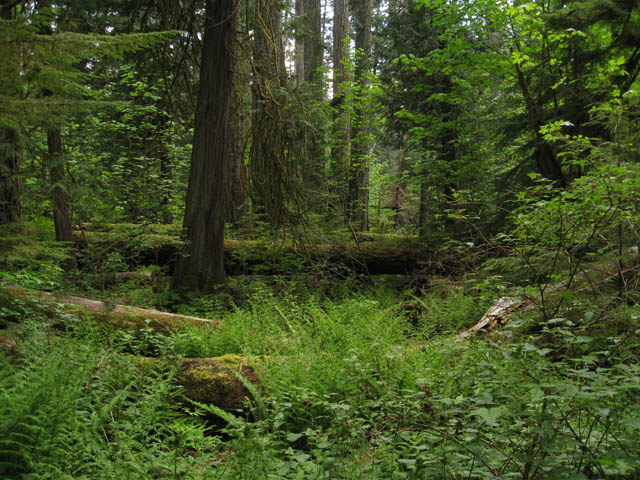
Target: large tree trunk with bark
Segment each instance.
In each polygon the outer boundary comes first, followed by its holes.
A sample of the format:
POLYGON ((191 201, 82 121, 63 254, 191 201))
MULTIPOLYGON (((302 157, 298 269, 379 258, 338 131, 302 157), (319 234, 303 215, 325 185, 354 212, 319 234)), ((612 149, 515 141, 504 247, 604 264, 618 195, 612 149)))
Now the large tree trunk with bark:
MULTIPOLYGON (((19 139, 18 132, 13 128, 3 126, 0 130, 0 225, 15 222, 21 218, 22 210, 20 168, 20 162, 19 139)), ((11 20, 15 18, 15 6, 7 5, 2 5, 0 8, 0 18, 3 20, 11 20)))
POLYGON ((183 237, 187 243, 187 255, 179 259, 173 276, 172 287, 177 290, 195 289, 208 292, 216 284, 224 282, 224 262, 223 255, 225 200, 224 195, 229 143, 228 136, 234 134, 228 129, 233 90, 233 45, 236 33, 236 0, 207 0, 205 26, 200 74, 200 84, 196 111, 192 158, 183 229, 183 237))
MULTIPOLYGON (((48 154, 47 158, 51 187, 51 195, 54 220, 54 224, 57 241, 66 243, 71 246, 74 241, 73 228, 67 198, 67 184, 65 170, 65 159, 61 133, 59 128, 48 128, 47 133, 48 154)), ((70 256, 63 264, 64 270, 75 270, 77 266, 76 252, 72 250, 70 256)))
POLYGON ((370 144, 369 112, 367 106, 367 94, 369 87, 369 77, 371 65, 372 33, 372 0, 354 0, 353 7, 356 28, 355 43, 356 51, 355 74, 356 80, 359 84, 360 100, 355 112, 355 118, 351 131, 352 145, 350 161, 348 201, 349 211, 349 220, 352 226, 359 231, 367 231, 369 227, 368 209, 369 201, 369 166, 370 144))
POLYGON ((323 55, 321 24, 321 4, 320 0, 303 0, 304 4, 305 27, 304 48, 304 77, 305 81, 317 84, 321 87, 322 83, 322 73, 318 71, 322 65, 323 55))
POLYGON ((287 191, 294 181, 291 174, 291 166, 285 164, 285 148, 282 133, 284 129, 284 100, 282 96, 282 89, 286 82, 286 74, 284 66, 284 49, 282 35, 281 8, 276 0, 257 0, 254 8, 255 14, 252 27, 254 31, 253 54, 253 98, 252 137, 250 157, 250 175, 252 196, 255 212, 266 215, 273 224, 282 225, 287 209, 286 200, 291 192, 287 191))
POLYGON ((305 12, 305 0, 295 0, 295 11, 297 27, 295 33, 295 77, 297 85, 301 85, 305 80, 305 18, 304 20, 305 12))
POLYGON ((248 175, 245 155, 247 150, 248 138, 251 126, 249 110, 250 98, 251 93, 248 80, 250 65, 248 60, 242 57, 242 53, 248 46, 248 41, 245 35, 241 35, 235 44, 234 65, 234 72, 238 72, 234 77, 234 85, 231 110, 230 127, 235 134, 228 137, 230 156, 230 164, 228 170, 226 212, 226 221, 237 227, 246 226, 249 216, 248 185, 248 175))
POLYGON ((59 128, 49 128, 47 132, 48 156, 47 160, 52 191, 52 204, 56 237, 57 241, 70 243, 74 241, 72 224, 68 205, 64 155, 62 139, 61 133, 59 128))
POLYGON ((333 119, 333 143, 331 149, 331 170, 334 196, 338 210, 345 215, 347 211, 345 201, 348 196, 348 165, 351 147, 350 138, 350 125, 349 106, 346 99, 350 76, 346 64, 349 57, 349 49, 346 43, 349 32, 349 21, 348 0, 334 0, 333 30, 333 98, 331 104, 334 108, 333 119))

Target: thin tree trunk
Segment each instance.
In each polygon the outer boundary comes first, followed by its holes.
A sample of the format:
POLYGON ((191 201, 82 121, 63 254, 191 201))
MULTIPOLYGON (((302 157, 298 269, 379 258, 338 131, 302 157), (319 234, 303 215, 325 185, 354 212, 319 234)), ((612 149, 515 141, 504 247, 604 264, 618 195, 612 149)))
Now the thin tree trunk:
POLYGON ((160 193, 159 216, 160 221, 164 224, 169 224, 173 223, 173 215, 170 209, 171 205, 173 176, 173 171, 165 139, 168 117, 166 114, 162 113, 162 106, 155 117, 154 122, 154 127, 151 131, 152 135, 150 152, 153 158, 157 158, 159 162, 160 178, 160 193))
POLYGON ((429 190, 427 182, 423 180, 420 186, 420 193, 419 216, 418 220, 419 232, 419 236, 423 238, 427 236, 429 229, 429 190))
POLYGON ((162 185, 162 197, 160 206, 162 214, 162 224, 173 224, 173 214, 170 209, 172 184, 173 182, 173 169, 166 150, 166 146, 163 145, 163 148, 160 159, 160 173, 162 185))
POLYGON ((236 0, 206 0, 205 26, 200 74, 200 82, 196 112, 192 158, 183 228, 183 237, 187 242, 187 255, 178 260, 172 281, 172 288, 179 290, 190 289, 209 291, 216 284, 224 282, 224 257, 223 253, 225 202, 225 182, 229 151, 228 135, 234 135, 229 130, 230 109, 233 90, 233 45, 236 32, 236 0))

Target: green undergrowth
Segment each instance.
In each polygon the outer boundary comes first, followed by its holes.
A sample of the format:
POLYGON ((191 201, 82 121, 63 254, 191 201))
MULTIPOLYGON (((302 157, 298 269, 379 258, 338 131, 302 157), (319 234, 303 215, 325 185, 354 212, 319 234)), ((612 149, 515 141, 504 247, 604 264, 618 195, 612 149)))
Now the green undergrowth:
POLYGON ((206 463, 218 449, 218 438, 205 435, 206 425, 186 415, 178 400, 181 396, 171 368, 160 363, 158 368, 142 376, 134 363, 130 361, 122 340, 99 326, 83 323, 73 318, 58 318, 67 326, 64 333, 58 329, 55 334, 47 329, 48 321, 32 313, 10 332, 17 340, 18 357, 0 352, 0 478, 23 479, 52 479, 199 478, 200 456, 206 463))
POLYGON ((18 225, 0 226, 0 282, 14 284, 44 290, 58 289, 63 283, 70 284, 61 266, 68 257, 69 253, 68 249, 55 241, 53 222, 45 219, 18 225))
POLYGON ((522 478, 636 478, 640 471, 638 435, 640 428, 639 308, 621 303, 595 314, 593 305, 576 305, 543 324, 538 308, 517 312, 497 331, 467 340, 457 339, 457 332, 478 322, 492 300, 504 293, 491 282, 454 282, 441 280, 425 292, 365 288, 347 283, 316 289, 304 284, 256 282, 213 295, 192 297, 188 304, 173 304, 179 312, 222 319, 219 329, 185 328, 163 336, 147 328, 138 333, 115 331, 70 317, 43 319, 34 314, 4 331, 18 340, 19 358, 1 352, 0 402, 1 418, 0 464, 5 478, 38 479, 42 478, 343 479, 522 478), (182 399, 172 369, 164 365, 143 375, 127 360, 131 354, 161 357, 213 357, 233 353, 252 357, 261 382, 242 411, 226 412, 204 404, 195 409, 182 399), (223 426, 208 423, 213 415, 223 419, 223 426))

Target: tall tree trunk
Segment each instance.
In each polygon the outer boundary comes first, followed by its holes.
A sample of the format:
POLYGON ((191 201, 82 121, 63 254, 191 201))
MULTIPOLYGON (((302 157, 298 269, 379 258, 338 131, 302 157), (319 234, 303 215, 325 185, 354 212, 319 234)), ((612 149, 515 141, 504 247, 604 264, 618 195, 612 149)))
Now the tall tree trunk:
MULTIPOLYGON (((6 128, 0 128, 0 224, 7 224, 18 221, 21 217, 22 213, 19 139, 18 132, 13 128, 6 128)), ((2 5, 0 8, 0 18, 4 20, 11 20, 15 18, 15 8, 8 5, 2 5)))
POLYGON ((369 77, 371 62, 372 36, 372 0, 355 0, 353 9, 355 16, 356 33, 355 38, 356 55, 355 76, 359 84, 360 94, 360 100, 355 112, 355 120, 352 126, 352 146, 350 162, 349 183, 349 211, 351 224, 360 231, 367 231, 369 227, 368 211, 369 197, 369 167, 370 141, 369 114, 366 103, 369 86, 369 77))
POLYGON ((233 46, 236 33, 236 0, 206 0, 203 47, 200 71, 200 83, 196 110, 192 157, 183 228, 183 237, 187 243, 187 255, 178 260, 172 281, 172 288, 177 290, 194 289, 209 291, 216 284, 224 282, 223 242, 224 238, 225 190, 225 175, 229 152, 228 135, 234 134, 228 130, 233 89, 233 46))
POLYGON ((266 215, 274 224, 281 224, 286 211, 285 199, 287 195, 285 188, 292 180, 287 178, 287 167, 284 163, 285 153, 282 133, 284 128, 283 109, 283 101, 281 97, 281 89, 286 80, 284 66, 284 52, 281 23, 281 13, 278 0, 256 0, 254 25, 253 62, 253 96, 252 139, 250 157, 250 176, 255 210, 266 215))
POLYGON ((302 0, 304 3, 305 26, 304 49, 304 75, 305 81, 315 83, 322 87, 322 73, 318 71, 322 65, 323 53, 321 27, 321 4, 320 0, 302 0))
MULTIPOLYGON (((59 128, 48 128, 47 133, 48 155, 47 161, 52 192, 51 198, 53 211, 55 232, 57 241, 66 243, 70 245, 74 242, 73 229, 67 199, 67 186, 65 170, 65 159, 61 133, 59 128)), ((75 270, 77 266, 76 254, 73 251, 68 261, 63 265, 66 270, 75 270)))
POLYGON ((348 185, 348 161, 351 147, 350 142, 350 118, 345 100, 349 79, 349 74, 346 63, 349 57, 349 49, 346 43, 349 32, 348 0, 334 0, 333 23, 333 99, 331 103, 334 108, 333 121, 333 142, 331 152, 331 171, 335 188, 334 195, 339 203, 338 207, 341 211, 346 212, 346 207, 343 203, 347 197, 348 185))
MULTIPOLYGON (((250 130, 250 107, 246 106, 251 102, 249 82, 245 80, 250 76, 250 61, 242 55, 250 47, 247 35, 239 35, 234 45, 234 64, 233 71, 238 73, 233 78, 233 92, 230 119, 231 130, 235 134, 228 137, 230 156, 229 174, 226 184, 227 193, 226 212, 226 221, 237 227, 248 227, 247 222, 249 218, 249 209, 246 160, 247 142, 250 130)), ((239 19, 247 17, 242 5, 240 5, 239 19)), ((245 31, 244 25, 238 29, 245 31)))
POLYGON ((305 38, 306 34, 305 9, 306 0, 295 0, 295 12, 297 27, 295 33, 295 77, 297 85, 301 85, 305 80, 305 47, 306 43, 305 38))
POLYGON ((310 94, 314 104, 307 103, 307 108, 312 108, 312 114, 308 116, 313 120, 311 126, 305 123, 299 124, 300 138, 304 139, 303 149, 301 150, 302 164, 301 174, 308 202, 313 210, 318 210, 319 205, 316 195, 326 183, 324 176, 324 151, 320 125, 313 121, 316 117, 313 113, 322 100, 323 96, 322 84, 323 76, 321 69, 322 65, 323 55, 321 24, 321 0, 296 0, 296 11, 298 30, 296 34, 296 80, 299 85, 305 84, 305 93, 310 94))

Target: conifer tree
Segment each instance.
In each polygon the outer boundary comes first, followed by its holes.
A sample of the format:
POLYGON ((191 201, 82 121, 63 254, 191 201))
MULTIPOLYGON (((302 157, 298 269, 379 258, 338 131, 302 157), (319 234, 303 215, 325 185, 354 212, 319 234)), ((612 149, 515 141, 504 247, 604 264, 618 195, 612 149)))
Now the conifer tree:
POLYGON ((228 163, 230 143, 227 136, 233 135, 229 128, 233 89, 233 57, 236 28, 236 0, 207 0, 206 7, 199 89, 195 120, 192 158, 186 202, 186 209, 183 227, 183 237, 187 244, 187 255, 179 259, 172 280, 172 287, 177 290, 194 289, 205 291, 224 281, 224 257, 223 252, 225 209, 225 180, 228 163))

